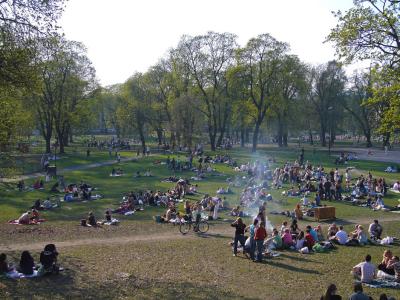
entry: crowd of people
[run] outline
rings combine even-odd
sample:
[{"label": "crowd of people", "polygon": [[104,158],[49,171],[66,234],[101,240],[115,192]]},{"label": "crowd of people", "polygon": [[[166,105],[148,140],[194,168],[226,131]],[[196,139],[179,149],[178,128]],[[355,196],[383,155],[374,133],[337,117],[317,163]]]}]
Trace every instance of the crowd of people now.
[{"label": "crowd of people", "polygon": [[9,263],[7,259],[7,255],[3,253],[0,256],[0,274],[4,275],[10,278],[34,277],[52,274],[57,274],[63,270],[59,265],[57,260],[59,254],[54,244],[47,244],[44,249],[40,254],[39,264],[35,264],[34,259],[29,251],[23,251],[21,254],[20,260],[18,265],[14,265],[13,263]]}]

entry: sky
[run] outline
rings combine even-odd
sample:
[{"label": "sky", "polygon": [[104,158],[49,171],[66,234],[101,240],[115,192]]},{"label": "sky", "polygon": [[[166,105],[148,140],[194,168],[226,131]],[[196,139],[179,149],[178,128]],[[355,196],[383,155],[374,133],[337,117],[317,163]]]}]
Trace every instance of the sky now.
[{"label": "sky", "polygon": [[352,6],[352,0],[249,0],[245,1],[233,0],[87,0],[69,0],[60,22],[67,39],[83,42],[88,50],[88,56],[96,69],[97,77],[103,86],[124,82],[136,72],[144,72],[161,58],[166,55],[169,49],[177,45],[182,35],[199,35],[210,31],[235,33],[238,37],[238,43],[243,47],[250,38],[267,32],[277,39],[290,44],[292,54],[296,54],[305,62],[312,64],[321,64],[333,59],[335,52],[332,44],[323,43],[326,37],[337,22],[331,12],[339,10],[345,11]]}]

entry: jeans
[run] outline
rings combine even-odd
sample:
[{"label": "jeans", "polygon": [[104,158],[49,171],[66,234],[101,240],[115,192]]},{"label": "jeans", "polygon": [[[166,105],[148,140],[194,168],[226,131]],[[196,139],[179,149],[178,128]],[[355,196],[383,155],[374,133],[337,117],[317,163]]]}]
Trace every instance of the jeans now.
[{"label": "jeans", "polygon": [[263,250],[263,246],[264,240],[256,240],[257,252],[257,261],[261,262],[263,257],[263,253],[262,255]]},{"label": "jeans", "polygon": [[256,247],[256,243],[254,239],[254,237],[250,237],[250,256],[252,260],[255,260],[255,253]]},{"label": "jeans", "polygon": [[234,254],[237,254],[237,249],[238,243],[239,241],[244,250],[245,242],[245,238],[243,234],[235,234],[234,241]]}]

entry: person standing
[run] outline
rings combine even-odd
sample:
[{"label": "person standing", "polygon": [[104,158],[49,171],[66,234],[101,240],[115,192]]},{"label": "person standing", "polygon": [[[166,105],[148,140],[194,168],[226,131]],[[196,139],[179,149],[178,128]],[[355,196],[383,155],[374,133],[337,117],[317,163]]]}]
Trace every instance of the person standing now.
[{"label": "person standing", "polygon": [[243,223],[242,218],[239,217],[235,222],[230,225],[233,227],[235,227],[234,246],[233,252],[233,256],[237,256],[237,250],[238,242],[240,242],[240,243],[243,248],[243,253],[245,253],[244,246],[245,248],[245,239],[244,234],[246,227],[247,226]]},{"label": "person standing", "polygon": [[264,241],[267,236],[267,233],[265,227],[265,223],[263,222],[261,222],[260,227],[259,227],[255,230],[255,234],[254,239],[256,243],[257,251],[257,262],[261,262],[263,258],[263,247]]},{"label": "person standing", "polygon": [[253,224],[248,227],[247,230],[249,231],[250,235],[250,257],[254,262],[255,258],[255,255],[256,243],[254,239],[255,235],[255,232],[258,227],[258,218],[254,219]]}]

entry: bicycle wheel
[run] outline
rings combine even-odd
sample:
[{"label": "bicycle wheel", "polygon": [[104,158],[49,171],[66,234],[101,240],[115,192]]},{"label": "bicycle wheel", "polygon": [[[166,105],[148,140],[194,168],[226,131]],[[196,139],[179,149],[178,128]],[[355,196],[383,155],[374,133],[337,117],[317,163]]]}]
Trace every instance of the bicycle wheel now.
[{"label": "bicycle wheel", "polygon": [[186,222],[182,223],[180,223],[180,225],[179,229],[181,233],[185,235],[186,234],[189,232],[190,228],[190,223]]},{"label": "bicycle wheel", "polygon": [[206,233],[209,229],[209,224],[205,221],[200,221],[198,225],[198,231],[201,233]]}]

